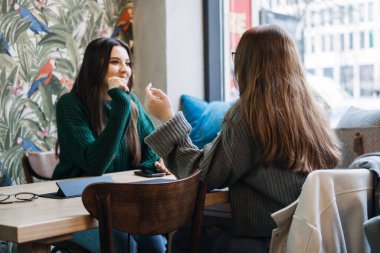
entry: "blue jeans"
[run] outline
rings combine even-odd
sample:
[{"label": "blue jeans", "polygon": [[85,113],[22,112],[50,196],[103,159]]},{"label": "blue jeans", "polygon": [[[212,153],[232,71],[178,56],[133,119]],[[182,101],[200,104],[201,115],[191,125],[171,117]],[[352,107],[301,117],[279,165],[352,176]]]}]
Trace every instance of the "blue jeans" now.
[{"label": "blue jeans", "polygon": [[[130,240],[130,253],[166,253],[166,245],[167,241],[165,237],[161,235],[149,236],[143,236],[131,235]],[[99,253],[100,249],[99,234],[98,228],[90,230],[74,233],[71,241],[72,241],[93,253]],[[113,243],[115,252],[120,253],[128,252],[127,248],[128,246],[128,233],[122,232],[115,229],[113,231]]]}]

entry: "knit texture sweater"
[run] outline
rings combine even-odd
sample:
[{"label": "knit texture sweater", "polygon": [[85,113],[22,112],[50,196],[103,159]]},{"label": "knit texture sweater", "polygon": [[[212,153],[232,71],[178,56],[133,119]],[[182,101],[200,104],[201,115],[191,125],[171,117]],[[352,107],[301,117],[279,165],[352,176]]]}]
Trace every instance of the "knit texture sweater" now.
[{"label": "knit texture sweater", "polygon": [[97,176],[106,173],[136,169],[131,167],[131,155],[127,146],[125,135],[127,127],[131,119],[131,109],[130,102],[131,98],[136,104],[139,112],[138,123],[138,130],[141,146],[142,161],[138,168],[143,169],[154,168],[154,162],[160,158],[144,142],[144,138],[154,130],[154,125],[144,110],[136,95],[133,93],[128,94],[124,91],[117,88],[109,90],[108,94],[113,99],[105,104],[106,125],[102,131],[98,136],[90,126],[89,114],[77,97],[72,92],[62,95],[56,106],[58,139],[60,147],[59,158],[59,163],[56,167],[53,175],[53,179],[59,179],[86,176]]},{"label": "knit texture sweater", "polygon": [[187,177],[197,168],[202,169],[202,177],[210,189],[229,187],[232,217],[233,231],[236,236],[248,236],[252,237],[271,236],[272,231],[276,226],[270,215],[290,204],[298,198],[307,175],[303,173],[296,173],[291,170],[263,166],[259,159],[257,159],[258,148],[251,136],[248,125],[245,120],[238,120],[240,116],[240,109],[237,104],[227,112],[220,132],[213,142],[205,146],[203,150],[199,150],[191,141],[189,137],[191,126],[186,120],[182,112],[177,113],[171,120],[160,125],[152,134],[145,138],[145,142],[156,151],[159,156],[163,157],[168,168],[179,178]]}]

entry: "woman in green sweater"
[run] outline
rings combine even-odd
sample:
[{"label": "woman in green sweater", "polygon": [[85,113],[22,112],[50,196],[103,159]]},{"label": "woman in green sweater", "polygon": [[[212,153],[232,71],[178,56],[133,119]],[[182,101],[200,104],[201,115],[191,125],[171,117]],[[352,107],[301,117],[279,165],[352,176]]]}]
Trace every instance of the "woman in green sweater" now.
[{"label": "woman in green sweater", "polygon": [[[56,107],[59,151],[59,162],[53,174],[53,179],[60,179],[87,176],[98,176],[106,173],[137,169],[152,169],[156,168],[166,171],[159,158],[144,142],[144,138],[154,130],[153,124],[147,115],[135,94],[131,92],[133,85],[130,50],[126,44],[118,40],[107,38],[100,38],[91,42],[86,49],[81,67],[71,92],[63,95],[59,100]],[[132,252],[161,252],[165,252],[166,239],[161,235],[145,237],[133,236]],[[92,252],[99,252],[98,229],[76,233],[73,237],[73,241],[83,246]],[[126,251],[127,237],[124,233],[115,232],[116,247],[120,253]]]}]

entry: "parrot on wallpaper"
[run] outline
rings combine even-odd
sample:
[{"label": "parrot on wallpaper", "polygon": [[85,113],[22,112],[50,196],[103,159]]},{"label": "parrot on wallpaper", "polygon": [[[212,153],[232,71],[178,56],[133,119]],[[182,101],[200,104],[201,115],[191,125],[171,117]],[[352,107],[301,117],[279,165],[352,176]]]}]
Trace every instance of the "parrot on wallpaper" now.
[{"label": "parrot on wallpaper", "polygon": [[35,152],[39,152],[43,150],[31,141],[23,137],[18,137],[17,139],[17,143],[22,146],[24,152],[28,152],[32,151]]},{"label": "parrot on wallpaper", "polygon": [[17,3],[15,3],[14,6],[15,11],[20,14],[21,17],[26,20],[31,21],[31,24],[30,29],[36,34],[43,32],[49,33],[48,28],[45,24],[38,20],[28,9],[21,5]]},{"label": "parrot on wallpaper", "polygon": [[27,97],[30,98],[37,90],[40,84],[42,83],[46,85],[48,85],[52,79],[53,67],[55,64],[55,60],[53,59],[49,59],[45,65],[40,69],[33,82],[30,88],[27,93]]},{"label": "parrot on wallpaper", "polygon": [[10,57],[11,55],[9,49],[9,45],[6,39],[4,32],[1,32],[0,37],[0,53],[5,53],[9,55]]},{"label": "parrot on wallpaper", "polygon": [[[41,84],[43,84],[48,85],[50,82],[52,78],[53,71],[53,67],[55,64],[55,60],[53,59],[48,59],[47,63],[42,67],[41,68],[34,79],[32,84],[29,89],[27,93],[27,98],[31,98],[31,97],[38,89]],[[20,115],[20,118],[23,113],[26,106],[27,105],[24,105],[20,112],[19,117]]]},{"label": "parrot on wallpaper", "polygon": [[131,22],[130,22],[132,18],[131,13],[132,8],[130,7],[126,7],[122,12],[115,26],[115,28],[111,36],[111,38],[115,38],[118,34],[120,31],[124,30],[124,31],[128,30],[129,27]]}]

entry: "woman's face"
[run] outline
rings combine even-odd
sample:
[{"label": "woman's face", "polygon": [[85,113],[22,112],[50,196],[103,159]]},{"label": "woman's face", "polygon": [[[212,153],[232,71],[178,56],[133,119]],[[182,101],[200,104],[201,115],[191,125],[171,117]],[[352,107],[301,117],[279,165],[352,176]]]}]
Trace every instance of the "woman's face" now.
[{"label": "woman's face", "polygon": [[108,79],[116,76],[125,79],[126,83],[127,83],[130,77],[132,72],[130,64],[130,58],[127,51],[124,47],[120,46],[114,46],[112,49],[109,63],[108,70],[105,76],[105,83],[108,83]]}]

